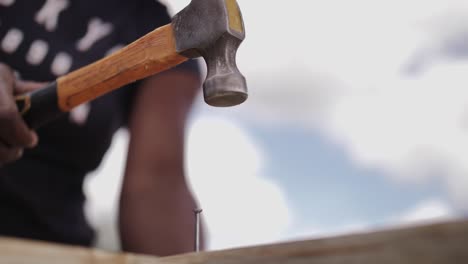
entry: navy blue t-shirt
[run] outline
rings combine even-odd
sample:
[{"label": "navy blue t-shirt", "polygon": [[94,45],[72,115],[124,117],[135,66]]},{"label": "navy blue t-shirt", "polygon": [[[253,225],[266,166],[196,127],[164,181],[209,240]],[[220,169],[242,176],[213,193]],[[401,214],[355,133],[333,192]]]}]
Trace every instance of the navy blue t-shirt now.
[{"label": "navy blue t-shirt", "polygon": [[[83,209],[85,198],[82,190],[82,186],[85,175],[98,167],[111,142],[113,134],[127,122],[134,95],[138,91],[137,82],[102,97],[64,116],[58,120],[38,130],[40,142],[37,148],[25,151],[23,158],[0,169],[0,235],[21,237],[82,245],[91,245],[94,237],[94,232],[85,219]],[[167,24],[170,20],[165,7],[155,0],[44,0],[40,1],[20,0],[1,0],[0,5],[0,62],[5,63],[17,71],[22,79],[38,81],[51,81],[59,76],[97,60],[160,26]],[[190,61],[177,68],[183,70],[198,71],[196,61]]]}]

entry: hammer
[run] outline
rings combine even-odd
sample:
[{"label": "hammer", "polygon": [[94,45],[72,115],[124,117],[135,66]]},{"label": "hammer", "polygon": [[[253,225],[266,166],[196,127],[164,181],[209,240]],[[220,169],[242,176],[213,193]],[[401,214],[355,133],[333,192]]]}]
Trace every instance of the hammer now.
[{"label": "hammer", "polygon": [[210,105],[220,107],[226,107],[240,104],[247,99],[247,89],[245,79],[238,69],[235,61],[237,49],[246,36],[241,13],[236,0],[192,0],[189,5],[173,17],[172,23],[158,28],[111,55],[56,79],[44,88],[16,97],[17,106],[25,121],[31,129],[36,129],[53,120],[77,106],[95,99],[120,87],[171,68],[191,58],[203,57],[207,65],[207,76],[203,86],[205,102]]}]

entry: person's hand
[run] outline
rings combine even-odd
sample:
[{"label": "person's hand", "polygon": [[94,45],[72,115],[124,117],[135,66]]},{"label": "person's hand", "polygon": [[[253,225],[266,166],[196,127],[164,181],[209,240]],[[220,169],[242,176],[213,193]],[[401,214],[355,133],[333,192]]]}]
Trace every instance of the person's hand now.
[{"label": "person's hand", "polygon": [[17,160],[22,156],[23,150],[25,148],[31,148],[37,145],[38,139],[37,134],[33,131],[29,129],[19,113],[15,102],[14,95],[24,93],[38,88],[42,86],[42,84],[34,82],[16,80],[14,73],[7,65],[0,63],[0,165]]}]

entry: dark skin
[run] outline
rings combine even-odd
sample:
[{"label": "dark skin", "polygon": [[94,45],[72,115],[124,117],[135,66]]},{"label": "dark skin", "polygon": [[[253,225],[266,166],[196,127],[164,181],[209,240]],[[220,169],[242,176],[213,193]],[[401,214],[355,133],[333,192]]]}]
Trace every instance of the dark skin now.
[{"label": "dark skin", "polygon": [[[138,91],[131,114],[129,127],[130,139],[127,162],[120,200],[119,227],[122,247],[124,251],[162,256],[178,254],[193,251],[193,235],[194,220],[193,209],[197,207],[194,197],[188,186],[184,169],[185,124],[194,99],[200,88],[200,79],[197,74],[176,70],[170,70],[146,79]],[[0,65],[0,136],[0,163],[4,164],[19,159],[23,149],[34,147],[38,141],[37,134],[29,129],[18,112],[14,100],[14,95],[44,87],[43,83],[16,80],[12,71],[7,65]]]},{"label": "dark skin", "polygon": [[123,247],[129,251],[149,254],[154,253],[160,256],[171,255],[193,251],[193,232],[194,218],[193,211],[197,206],[186,180],[184,169],[184,134],[186,121],[194,98],[200,86],[200,81],[198,75],[176,71],[169,71],[148,79],[143,83],[135,103],[130,122],[130,143],[120,203],[120,230]]},{"label": "dark skin", "polygon": [[24,148],[32,148],[37,144],[38,140],[37,134],[33,131],[30,130],[18,112],[18,110],[14,100],[14,95],[19,94],[38,87],[39,83],[20,81],[16,79],[11,69],[6,64],[0,64],[0,138],[0,164],[4,164],[21,158]]}]

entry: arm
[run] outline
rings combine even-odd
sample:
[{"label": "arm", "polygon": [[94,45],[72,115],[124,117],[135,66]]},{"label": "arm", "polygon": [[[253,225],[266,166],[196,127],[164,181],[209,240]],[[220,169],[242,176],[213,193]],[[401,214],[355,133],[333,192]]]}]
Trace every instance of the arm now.
[{"label": "arm", "polygon": [[193,213],[196,203],[187,185],[184,172],[184,136],[186,120],[194,98],[200,86],[199,77],[193,73],[173,70],[158,75],[144,81],[136,96],[129,126],[131,135],[127,163],[121,195],[120,208],[120,231],[123,250],[127,251],[157,255],[161,256],[193,251]]}]

